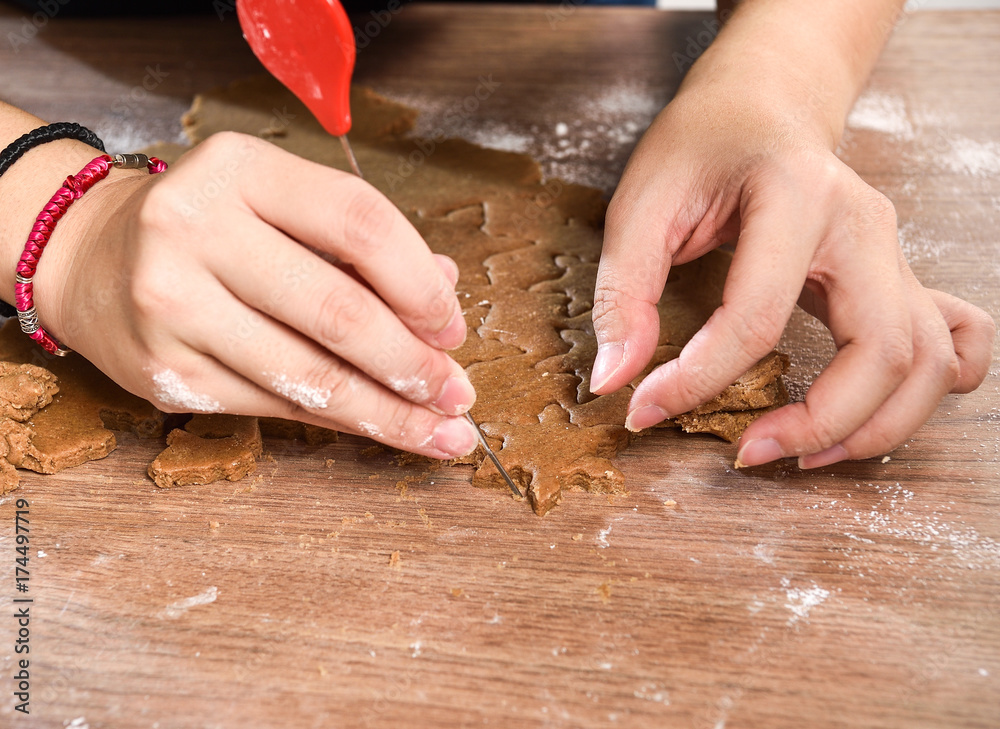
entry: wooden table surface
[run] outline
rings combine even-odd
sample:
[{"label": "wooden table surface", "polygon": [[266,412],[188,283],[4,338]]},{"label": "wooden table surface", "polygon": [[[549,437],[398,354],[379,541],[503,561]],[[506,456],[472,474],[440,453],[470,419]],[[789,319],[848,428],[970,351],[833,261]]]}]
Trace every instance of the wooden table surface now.
[{"label": "wooden table surface", "polygon": [[[1000,371],[995,364],[979,392],[947,397],[932,420],[884,463],[878,459],[801,473],[791,465],[739,474],[731,469],[734,448],[709,437],[664,432],[645,438],[618,460],[632,491],[616,499],[577,493],[543,519],[498,491],[474,490],[467,467],[442,470],[399,489],[396,482],[424,472],[397,466],[387,454],[364,455],[361,438],[320,446],[268,441],[269,460],[245,481],[158,491],[143,473],[160,446],[124,437],[111,457],[52,477],[24,473],[21,489],[0,501],[0,725],[7,727],[350,727],[356,726],[933,727],[1000,727]],[[406,6],[384,26],[370,18],[355,78],[426,111],[422,127],[539,155],[549,171],[610,189],[638,133],[675,90],[686,53],[696,51],[711,15],[579,8],[568,3],[548,8]],[[1000,183],[1000,12],[915,13],[906,17],[889,44],[842,145],[842,157],[895,202],[907,255],[923,282],[965,297],[998,316]],[[58,17],[43,24],[0,9],[0,96],[50,120],[74,119],[96,126],[115,149],[179,136],[178,117],[198,90],[258,71],[231,18],[89,22]],[[30,718],[14,712],[15,637],[15,503],[19,497],[30,504]],[[829,354],[828,338],[800,315],[783,343],[794,359],[793,388],[799,395]],[[501,84],[473,115],[455,114],[481,74]]]}]

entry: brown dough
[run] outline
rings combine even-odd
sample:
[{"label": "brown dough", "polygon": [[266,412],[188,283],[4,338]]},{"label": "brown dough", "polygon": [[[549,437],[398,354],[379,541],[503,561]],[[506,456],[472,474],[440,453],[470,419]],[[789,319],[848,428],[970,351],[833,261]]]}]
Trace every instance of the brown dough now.
[{"label": "brown dough", "polygon": [[143,438],[162,437],[166,416],[149,403],[121,389],[81,356],[73,355],[64,358],[47,355],[20,331],[16,320],[9,320],[0,331],[0,361],[41,365],[59,381],[59,387],[49,403],[26,420],[20,434],[25,446],[15,465],[42,473],[53,473],[108,455],[117,445],[112,429],[132,432]]},{"label": "brown dough", "polygon": [[292,440],[301,440],[310,445],[317,445],[338,441],[339,434],[335,431],[318,426],[297,421],[292,421],[270,417],[260,417],[258,423],[261,435],[268,437],[274,437]]},{"label": "brown dough", "polygon": [[[699,415],[723,411],[742,411],[768,408],[777,404],[784,404],[789,400],[780,377],[789,368],[789,361],[786,355],[778,352],[772,352],[715,398],[692,410],[691,414]],[[736,439],[726,438],[734,443]]]},{"label": "brown dough", "polygon": [[[693,433],[710,433],[735,444],[743,432],[753,421],[761,415],[779,406],[737,411],[720,411],[703,414],[698,414],[693,411],[677,416],[674,421],[686,432]],[[784,386],[780,385],[780,391],[784,393]],[[787,393],[785,393],[785,402],[787,402]]]},{"label": "brown dough", "polygon": [[[16,320],[10,320],[0,330],[0,412],[0,495],[18,487],[17,467],[51,474],[107,455],[117,446],[113,431],[131,432],[142,438],[162,438],[167,417],[148,402],[125,391],[77,354],[63,358],[46,355],[19,329]],[[161,487],[208,482],[220,479],[237,480],[252,471],[260,454],[260,433],[317,444],[336,441],[337,432],[316,426],[273,418],[264,418],[258,430],[257,419],[223,415],[195,415],[182,430],[173,430],[168,437],[168,447],[149,468],[150,477]]]},{"label": "brown dough", "polygon": [[39,410],[49,404],[59,389],[54,375],[48,370],[29,364],[19,364],[5,361],[0,363],[0,418],[7,418],[20,422],[26,421]]},{"label": "brown dough", "polygon": [[27,459],[37,459],[39,454],[31,444],[32,429],[26,422],[42,408],[48,405],[59,389],[54,375],[49,371],[35,365],[0,362],[0,496],[18,488],[19,479],[16,468]]},{"label": "brown dough", "polygon": [[[595,397],[589,391],[590,370],[596,351],[591,319],[596,271],[601,249],[604,206],[598,191],[556,180],[543,181],[537,164],[526,156],[479,148],[460,140],[415,140],[403,136],[415,119],[414,112],[362,89],[354,89],[352,143],[367,180],[384,192],[407,215],[434,251],[452,256],[459,265],[458,293],[469,330],[468,341],[452,354],[467,371],[479,395],[472,413],[509,472],[526,489],[536,512],[542,514],[558,503],[565,489],[622,492],[625,479],[610,461],[631,438],[623,426],[629,396],[641,377],[613,396]],[[307,158],[345,170],[349,168],[338,141],[324,132],[300,103],[271,78],[259,76],[198,97],[183,123],[194,143],[222,129],[254,134],[272,128],[275,108],[295,117],[276,134],[265,135],[274,143]],[[674,358],[719,305],[731,255],[717,251],[672,270],[659,304],[660,330],[656,354],[643,376],[656,365]],[[788,361],[773,353],[710,403],[677,420],[685,429],[707,431],[731,440],[763,411],[788,401],[779,377]],[[482,451],[459,461],[477,464],[474,484],[504,487],[494,467]]]},{"label": "brown dough", "polygon": [[168,447],[149,465],[148,474],[161,489],[192,484],[206,484],[222,479],[237,481],[256,469],[256,460],[262,453],[261,435],[257,418],[222,414],[195,414],[183,429],[174,429],[167,437]]},{"label": "brown dough", "polygon": [[[491,422],[483,425],[484,435],[502,439],[503,462],[510,475],[527,495],[536,513],[543,514],[562,501],[562,491],[579,489],[604,493],[625,493],[625,475],[609,462],[629,441],[630,433],[620,425],[602,424],[591,427],[580,427],[570,422],[567,411],[558,405],[548,405],[537,417],[537,422],[524,425]],[[506,485],[490,460],[486,459],[477,471],[476,478],[499,488]]]}]

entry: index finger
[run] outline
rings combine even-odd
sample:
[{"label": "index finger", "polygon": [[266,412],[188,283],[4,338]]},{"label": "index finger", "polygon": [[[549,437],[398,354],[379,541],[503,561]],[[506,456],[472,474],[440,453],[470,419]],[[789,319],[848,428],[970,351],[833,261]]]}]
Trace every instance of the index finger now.
[{"label": "index finger", "polygon": [[258,163],[266,172],[240,184],[244,199],[259,217],[302,243],[331,254],[351,265],[414,333],[428,344],[445,349],[455,348],[464,340],[466,328],[459,304],[452,285],[420,235],[401,212],[375,188],[357,177],[300,158],[272,145],[266,145]]}]

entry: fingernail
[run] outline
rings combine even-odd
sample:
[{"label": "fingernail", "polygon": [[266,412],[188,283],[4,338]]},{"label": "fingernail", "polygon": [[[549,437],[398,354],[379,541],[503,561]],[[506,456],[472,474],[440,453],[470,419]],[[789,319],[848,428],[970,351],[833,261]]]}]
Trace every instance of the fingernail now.
[{"label": "fingernail", "polygon": [[434,429],[433,444],[436,449],[452,457],[464,456],[472,452],[478,444],[477,436],[471,424],[467,420],[455,418],[443,421]]},{"label": "fingernail", "polygon": [[435,340],[439,346],[445,349],[453,349],[461,345],[464,341],[466,337],[467,329],[460,307],[456,306],[457,311],[449,324],[435,336]]},{"label": "fingernail", "polygon": [[450,258],[445,258],[443,267],[444,269],[444,275],[448,277],[448,283],[450,283],[453,289],[458,282],[458,264]]},{"label": "fingernail", "polygon": [[635,432],[650,427],[659,423],[669,417],[668,413],[661,408],[655,405],[647,405],[630,412],[626,419],[625,425],[628,430]]},{"label": "fingernail", "polygon": [[461,415],[471,408],[476,399],[476,392],[469,380],[464,376],[455,375],[448,378],[439,396],[434,402],[434,406],[447,415]]},{"label": "fingernail", "polygon": [[605,386],[622,364],[624,359],[624,344],[620,342],[608,342],[599,345],[592,371],[590,383],[590,391],[594,393]]},{"label": "fingernail", "polygon": [[800,456],[798,460],[798,464],[799,468],[804,470],[822,467],[843,461],[849,457],[848,453],[842,445],[838,444],[818,453]]},{"label": "fingernail", "polygon": [[772,438],[750,440],[739,449],[736,460],[738,467],[749,467],[768,463],[782,458],[784,454],[778,442]]},{"label": "fingernail", "polygon": [[457,265],[454,260],[449,257],[442,254],[435,255],[438,264],[453,288],[456,285],[459,277],[459,270]]}]

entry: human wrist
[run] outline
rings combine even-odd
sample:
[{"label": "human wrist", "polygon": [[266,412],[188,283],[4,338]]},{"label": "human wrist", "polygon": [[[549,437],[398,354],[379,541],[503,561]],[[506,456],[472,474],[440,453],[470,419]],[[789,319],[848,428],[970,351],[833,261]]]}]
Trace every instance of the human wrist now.
[{"label": "human wrist", "polygon": [[119,243],[108,232],[114,228],[113,223],[149,175],[139,170],[112,170],[109,177],[101,181],[75,202],[53,231],[43,259],[39,263],[34,279],[34,301],[41,326],[61,343],[72,349],[77,349],[78,340],[85,335],[74,316],[83,308],[91,312],[94,303],[87,300],[88,296],[101,297],[104,288],[117,278],[117,266],[105,263],[104,254]]},{"label": "human wrist", "polygon": [[101,151],[77,141],[65,139],[48,143],[30,151],[0,178],[0,210],[4,223],[0,228],[0,298],[12,303],[14,299],[14,273],[28,236],[37,216],[52,196],[64,183],[67,177],[76,174]]},{"label": "human wrist", "polygon": [[768,49],[755,49],[745,53],[734,47],[712,55],[707,52],[690,70],[674,99],[682,104],[699,99],[710,100],[720,117],[754,120],[754,124],[779,129],[797,140],[822,146],[831,150],[837,147],[843,132],[844,120],[851,103],[847,94],[832,91],[828,81],[811,77],[800,69],[790,68],[781,54]]},{"label": "human wrist", "polygon": [[806,4],[793,0],[755,0],[741,4],[713,42],[689,71],[678,95],[690,89],[722,84],[746,100],[757,101],[762,110],[769,104],[796,126],[797,135],[815,135],[832,151],[839,143],[847,115],[876,61],[902,9],[903,0],[819,0]]}]

